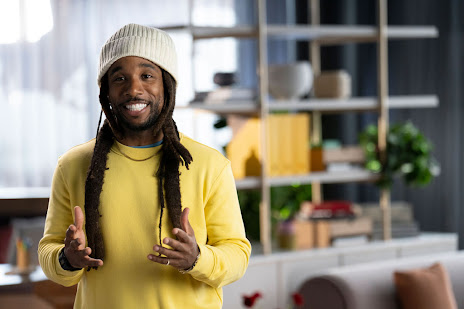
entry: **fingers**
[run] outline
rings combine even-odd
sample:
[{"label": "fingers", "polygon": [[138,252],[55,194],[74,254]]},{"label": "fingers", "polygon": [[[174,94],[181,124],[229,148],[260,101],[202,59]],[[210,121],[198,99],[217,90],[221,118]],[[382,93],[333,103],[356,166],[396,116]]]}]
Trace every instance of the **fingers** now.
[{"label": "fingers", "polygon": [[78,251],[81,244],[79,240],[79,238],[75,239],[74,239],[69,242],[69,247],[73,250]]},{"label": "fingers", "polygon": [[[187,243],[191,242],[195,240],[195,238],[189,235],[184,231],[180,229],[173,229],[173,234],[177,237],[178,241],[182,242],[183,243]],[[166,244],[168,244],[174,247],[173,245],[167,242],[163,242]],[[166,238],[164,239],[170,241],[171,243],[170,238]]]},{"label": "fingers", "polygon": [[160,255],[163,255],[168,258],[173,259],[178,259],[183,258],[184,254],[185,253],[179,252],[180,251],[170,249],[156,245],[153,247],[154,251],[159,253],[160,258],[161,257]]},{"label": "fingers", "polygon": [[186,243],[166,237],[163,241],[166,244],[170,245],[173,248],[171,249],[156,245],[152,249],[159,254],[158,255],[150,254],[148,255],[148,259],[157,263],[161,264],[166,265],[169,259],[169,265],[174,267],[178,269],[187,269],[192,265],[196,258],[198,254],[198,247],[195,241],[191,242],[191,238],[195,238],[189,236],[183,231],[179,230],[188,237],[190,241]]},{"label": "fingers", "polygon": [[159,264],[171,266],[175,268],[180,270],[187,269],[192,265],[194,261],[196,256],[192,257],[188,254],[184,252],[183,253],[176,251],[160,247],[157,251],[161,254],[165,255],[165,258],[160,255],[149,254],[148,259]]},{"label": "fingers", "polygon": [[167,237],[163,239],[163,243],[170,246],[173,249],[165,248],[159,245],[155,245],[152,249],[160,255],[149,254],[148,259],[159,264],[168,265],[180,269],[187,269],[193,264],[198,254],[198,248],[193,228],[191,226],[188,218],[190,209],[186,208],[182,211],[180,220],[181,228],[175,228],[171,231],[178,239],[174,239]]},{"label": "fingers", "polygon": [[79,253],[82,254],[82,259],[84,266],[81,267],[94,267],[101,266],[103,265],[103,261],[100,259],[95,259],[90,257],[90,255],[92,251],[90,247],[86,247],[84,250],[80,250]]},{"label": "fingers", "polygon": [[103,266],[103,261],[99,259],[95,259],[88,257],[87,256],[86,265],[83,267],[98,267]]},{"label": "fingers", "polygon": [[77,268],[90,267],[97,267],[103,265],[103,261],[99,259],[95,259],[90,257],[92,251],[89,247],[85,247],[85,235],[83,231],[84,217],[83,211],[79,206],[75,206],[73,210],[74,210],[74,223],[69,226],[66,232],[66,237],[64,241],[65,245],[65,254],[69,262],[72,266]]},{"label": "fingers", "polygon": [[[154,262],[165,265],[170,266],[177,268],[179,265],[178,266],[178,261],[175,259],[166,257],[162,257],[151,254],[149,256],[148,254],[148,259]],[[169,264],[168,262],[169,260]]]},{"label": "fingers", "polygon": [[83,227],[84,217],[82,210],[79,206],[75,206],[74,209],[74,215],[75,219],[74,220],[74,224],[77,229],[78,230],[82,230]]},{"label": "fingers", "polygon": [[90,247],[86,247],[85,249],[79,250],[75,249],[79,242],[72,240],[70,247],[66,250],[65,248],[65,253],[66,257],[71,265],[76,268],[93,267],[102,266],[104,262],[100,259],[96,259],[89,257],[92,251]]},{"label": "fingers", "polygon": [[73,267],[79,268],[92,267],[96,267],[103,266],[103,261],[100,259],[95,259],[88,256],[84,256],[81,261],[78,265]]},{"label": "fingers", "polygon": [[70,243],[74,238],[76,230],[76,227],[74,225],[70,225],[67,230],[66,232],[65,241],[65,245],[68,246],[69,246]]},{"label": "fingers", "polygon": [[187,234],[192,235],[193,235],[193,230],[190,224],[188,218],[190,210],[187,206],[182,212],[181,214],[181,218],[180,218],[182,230],[186,232]]}]

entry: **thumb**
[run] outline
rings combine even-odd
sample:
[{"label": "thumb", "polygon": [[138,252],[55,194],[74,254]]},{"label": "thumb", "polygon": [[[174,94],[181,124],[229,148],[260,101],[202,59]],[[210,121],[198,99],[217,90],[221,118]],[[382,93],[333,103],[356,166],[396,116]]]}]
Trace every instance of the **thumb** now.
[{"label": "thumb", "polygon": [[74,209],[74,216],[75,214],[74,225],[76,226],[77,230],[82,230],[83,227],[84,217],[82,210],[79,206],[75,206]]},{"label": "thumb", "polygon": [[193,234],[193,230],[190,224],[188,219],[189,211],[190,211],[188,207],[187,207],[182,211],[180,220],[182,229],[189,235],[191,235]]}]

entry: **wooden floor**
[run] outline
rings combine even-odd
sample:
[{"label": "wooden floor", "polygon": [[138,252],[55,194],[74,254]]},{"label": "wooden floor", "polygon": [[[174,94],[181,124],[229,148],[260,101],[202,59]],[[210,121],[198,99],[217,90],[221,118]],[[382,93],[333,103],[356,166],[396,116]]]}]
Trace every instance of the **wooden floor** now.
[{"label": "wooden floor", "polygon": [[69,287],[64,287],[48,280],[44,281],[36,282],[31,285],[21,286],[15,289],[14,287],[7,289],[0,289],[0,309],[72,309],[73,307],[77,286]]},{"label": "wooden floor", "polygon": [[46,301],[33,294],[12,294],[10,295],[0,295],[0,309],[13,309],[11,308],[18,309],[55,309],[52,305],[47,303]]}]

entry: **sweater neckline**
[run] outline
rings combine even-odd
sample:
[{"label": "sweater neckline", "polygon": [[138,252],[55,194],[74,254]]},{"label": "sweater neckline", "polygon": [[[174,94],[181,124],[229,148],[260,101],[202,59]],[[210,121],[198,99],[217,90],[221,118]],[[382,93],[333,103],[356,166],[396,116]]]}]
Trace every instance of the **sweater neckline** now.
[{"label": "sweater neckline", "polygon": [[[162,144],[158,146],[147,148],[136,148],[125,145],[116,140],[115,141],[111,149],[111,151],[121,156],[133,161],[146,161],[152,158],[152,157],[156,157],[160,155],[162,150]],[[180,132],[180,140],[182,141],[183,136]]]},{"label": "sweater neckline", "polygon": [[115,140],[115,141],[111,149],[114,153],[133,161],[145,161],[160,154],[162,146],[160,145],[155,147],[145,148],[136,148],[125,145]]}]

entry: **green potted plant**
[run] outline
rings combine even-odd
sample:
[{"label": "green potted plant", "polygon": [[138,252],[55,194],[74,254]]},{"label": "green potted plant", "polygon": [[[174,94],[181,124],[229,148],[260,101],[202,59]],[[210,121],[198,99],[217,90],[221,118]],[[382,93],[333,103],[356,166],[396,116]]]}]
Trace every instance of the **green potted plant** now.
[{"label": "green potted plant", "polygon": [[410,122],[392,125],[389,129],[387,136],[386,156],[386,160],[382,163],[378,146],[378,128],[374,125],[369,125],[359,136],[360,143],[365,152],[366,158],[366,168],[371,171],[379,174],[378,186],[384,189],[389,189],[393,182],[394,176],[399,175],[408,185],[423,186],[427,185],[438,173],[439,167],[436,161],[431,154],[433,148],[431,142]]},{"label": "green potted plant", "polygon": [[[291,218],[299,209],[301,202],[307,200],[311,200],[311,185],[309,184],[303,185],[295,184],[291,186],[271,187],[271,220],[274,232],[277,223]],[[247,233],[247,237],[254,240],[259,240],[260,238],[259,219],[259,206],[261,199],[261,192],[258,190],[238,190],[238,196],[242,213],[243,219]]]}]

